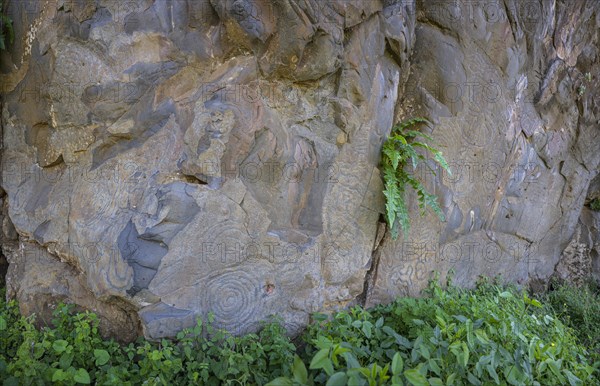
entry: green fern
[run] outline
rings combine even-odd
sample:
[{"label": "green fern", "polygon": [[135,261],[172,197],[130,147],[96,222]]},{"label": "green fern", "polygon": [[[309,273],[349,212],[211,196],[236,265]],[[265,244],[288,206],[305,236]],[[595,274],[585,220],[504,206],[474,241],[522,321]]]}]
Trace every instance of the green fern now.
[{"label": "green fern", "polygon": [[407,129],[419,123],[431,124],[427,119],[417,117],[400,123],[393,127],[391,134],[383,145],[382,154],[382,165],[384,184],[384,195],[386,199],[386,219],[390,228],[393,238],[397,239],[400,227],[404,235],[408,233],[410,226],[408,210],[405,198],[406,187],[409,186],[416,191],[421,215],[424,215],[427,207],[431,208],[438,216],[444,222],[444,215],[438,203],[436,196],[426,191],[421,181],[407,171],[407,166],[412,166],[413,170],[422,162],[426,161],[425,156],[415,150],[420,148],[433,155],[433,160],[451,175],[451,171],[448,164],[440,151],[423,142],[416,140],[420,138],[432,142],[434,138],[415,130]]},{"label": "green fern", "polygon": [[[0,0],[0,50],[6,50],[6,37],[8,36],[8,41],[12,44],[14,40],[14,31],[12,21],[10,18],[3,13],[3,5]],[[6,30],[8,35],[4,35]]]}]

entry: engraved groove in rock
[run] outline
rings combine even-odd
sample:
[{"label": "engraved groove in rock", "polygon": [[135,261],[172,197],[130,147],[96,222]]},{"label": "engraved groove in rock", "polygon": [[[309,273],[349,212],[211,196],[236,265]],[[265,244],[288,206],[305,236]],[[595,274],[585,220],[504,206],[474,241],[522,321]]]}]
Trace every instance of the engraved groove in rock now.
[{"label": "engraved groove in rock", "polygon": [[249,248],[250,244],[250,240],[247,234],[238,222],[231,221],[227,220],[216,224],[208,228],[200,237],[200,241],[203,243],[202,248],[202,254],[201,263],[213,263],[219,262],[228,266],[238,264],[245,260],[249,257],[253,256],[255,248]]},{"label": "engraved groove in rock", "polygon": [[82,218],[86,226],[92,226],[99,222],[112,217],[115,209],[117,205],[117,201],[120,194],[120,183],[113,184],[109,181],[98,181],[93,183],[95,184],[95,194],[92,200],[85,200],[85,203],[81,203],[81,211],[83,211],[80,217]]},{"label": "engraved groove in rock", "polygon": [[204,309],[208,312],[213,312],[215,317],[216,324],[224,328],[229,328],[234,327],[242,330],[244,326],[252,323],[260,301],[260,291],[261,287],[257,279],[245,271],[229,271],[214,276],[207,281],[204,296]]},{"label": "engraved groove in rock", "polygon": [[[363,204],[364,198],[368,191],[368,182],[371,178],[375,168],[366,161],[364,157],[359,156],[355,162],[347,170],[363,170],[367,171],[368,176],[361,178],[355,174],[343,172],[344,167],[340,168],[340,173],[337,184],[332,187],[332,195],[337,199],[329,204],[334,208],[330,213],[343,213],[351,221],[356,218],[356,213]],[[347,229],[349,222],[348,220],[341,228],[334,227],[334,222],[328,222],[327,225],[339,230],[330,236],[334,242],[340,238]]]},{"label": "engraved groove in rock", "polygon": [[410,292],[410,289],[413,285],[414,268],[410,265],[405,262],[401,262],[400,265],[392,268],[388,275],[390,287],[396,289],[403,296],[408,296]]}]

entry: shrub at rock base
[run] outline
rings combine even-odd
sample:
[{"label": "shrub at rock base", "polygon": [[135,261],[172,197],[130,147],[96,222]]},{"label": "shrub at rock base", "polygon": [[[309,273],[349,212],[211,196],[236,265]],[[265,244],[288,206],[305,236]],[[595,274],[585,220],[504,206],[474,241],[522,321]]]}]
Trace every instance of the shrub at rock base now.
[{"label": "shrub at rock base", "polygon": [[100,338],[97,317],[91,313],[72,314],[68,305],[57,306],[52,328],[35,329],[32,318],[20,317],[15,301],[2,302],[0,314],[0,376],[4,385],[83,384],[112,385],[222,385],[476,385],[598,385],[598,363],[592,363],[594,357],[578,339],[579,332],[564,324],[550,307],[513,288],[504,288],[485,281],[472,290],[453,288],[443,289],[434,280],[423,298],[400,298],[393,303],[368,310],[358,307],[332,315],[314,314],[314,321],[294,345],[276,320],[265,324],[259,333],[236,337],[211,327],[212,319],[179,333],[175,341],[150,342],[141,340],[126,346]]}]

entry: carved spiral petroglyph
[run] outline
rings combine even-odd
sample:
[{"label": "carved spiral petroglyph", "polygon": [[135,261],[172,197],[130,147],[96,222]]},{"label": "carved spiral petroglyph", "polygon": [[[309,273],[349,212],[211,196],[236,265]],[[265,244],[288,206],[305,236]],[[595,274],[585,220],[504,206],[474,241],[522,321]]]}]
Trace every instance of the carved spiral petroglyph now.
[{"label": "carved spiral petroglyph", "polygon": [[245,271],[238,270],[225,272],[211,277],[206,284],[204,300],[205,311],[214,313],[216,324],[220,327],[227,329],[233,327],[238,329],[242,329],[249,325],[254,321],[254,317],[260,304],[260,292],[261,286],[257,279]]}]

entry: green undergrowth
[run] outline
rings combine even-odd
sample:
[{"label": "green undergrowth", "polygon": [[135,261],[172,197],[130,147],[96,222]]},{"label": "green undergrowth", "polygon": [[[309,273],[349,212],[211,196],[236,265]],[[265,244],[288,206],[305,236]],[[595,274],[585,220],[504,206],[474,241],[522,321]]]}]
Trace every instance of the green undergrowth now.
[{"label": "green undergrowth", "polygon": [[564,284],[554,283],[553,290],[547,293],[545,297],[546,302],[553,308],[562,320],[573,329],[575,333],[583,344],[589,348],[596,356],[600,356],[600,287],[593,281],[588,281],[585,285],[579,288]]},{"label": "green undergrowth", "polygon": [[[446,290],[433,281],[423,298],[400,298],[391,304],[366,310],[358,306],[332,315],[316,314],[302,336],[293,341],[286,337],[284,328],[275,320],[266,324],[259,333],[235,337],[212,327],[210,319],[180,333],[176,339],[151,342],[142,339],[127,345],[104,339],[99,334],[97,317],[90,312],[73,314],[70,306],[60,305],[55,309],[53,327],[39,330],[33,326],[34,319],[20,316],[16,302],[0,300],[0,377],[5,385],[81,384],[122,385],[390,385],[598,385],[598,357],[592,349],[593,345],[576,326],[582,323],[587,328],[597,321],[589,313],[566,301],[562,291],[547,295],[543,303],[516,289],[484,281],[471,291],[449,286]],[[565,308],[556,312],[552,307],[558,298]]]},{"label": "green undergrowth", "polygon": [[2,1],[0,1],[0,50],[5,50],[8,43],[12,44],[14,40],[14,32],[13,23],[11,19],[4,13],[4,9]]}]

